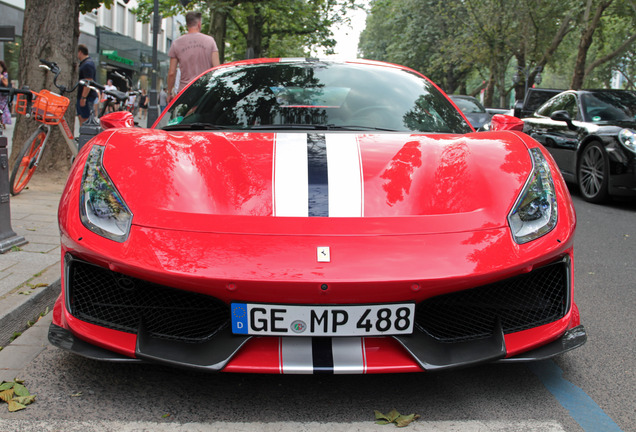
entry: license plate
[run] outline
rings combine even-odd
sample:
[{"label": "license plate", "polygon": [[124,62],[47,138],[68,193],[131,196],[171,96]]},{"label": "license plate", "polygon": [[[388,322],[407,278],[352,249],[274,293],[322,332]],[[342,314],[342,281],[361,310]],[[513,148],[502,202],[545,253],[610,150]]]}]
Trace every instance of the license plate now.
[{"label": "license plate", "polygon": [[371,336],[409,334],[413,333],[414,311],[415,307],[414,303],[364,305],[343,305],[321,306],[257,304],[249,303],[231,303],[232,329],[234,334],[285,336]]}]

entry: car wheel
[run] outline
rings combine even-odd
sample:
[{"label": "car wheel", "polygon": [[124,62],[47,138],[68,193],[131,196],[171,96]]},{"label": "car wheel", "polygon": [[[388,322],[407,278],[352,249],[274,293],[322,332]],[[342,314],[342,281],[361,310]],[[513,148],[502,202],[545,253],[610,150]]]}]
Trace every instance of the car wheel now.
[{"label": "car wheel", "polygon": [[581,155],[578,170],[578,183],[581,193],[586,201],[596,203],[600,203],[606,200],[608,196],[609,164],[608,158],[603,147],[597,142],[593,142],[586,146]]}]

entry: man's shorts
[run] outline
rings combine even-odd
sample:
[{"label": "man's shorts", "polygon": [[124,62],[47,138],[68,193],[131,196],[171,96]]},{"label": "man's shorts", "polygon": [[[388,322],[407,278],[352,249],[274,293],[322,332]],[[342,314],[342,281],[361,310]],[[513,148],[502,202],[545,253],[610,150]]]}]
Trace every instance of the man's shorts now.
[{"label": "man's shorts", "polygon": [[77,114],[80,117],[84,119],[88,119],[94,103],[94,99],[86,99],[86,102],[83,108],[80,105],[80,99],[78,99],[76,104]]}]

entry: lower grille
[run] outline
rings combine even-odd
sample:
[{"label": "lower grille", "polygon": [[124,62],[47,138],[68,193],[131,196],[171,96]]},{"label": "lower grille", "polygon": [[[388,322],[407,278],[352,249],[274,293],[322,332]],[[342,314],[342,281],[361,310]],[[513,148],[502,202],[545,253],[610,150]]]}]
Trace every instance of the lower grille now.
[{"label": "lower grille", "polygon": [[455,342],[487,338],[491,336],[496,323],[500,322],[505,334],[524,330],[555,321],[563,317],[569,308],[569,260],[564,260],[537,269],[527,274],[477,288],[431,298],[420,303],[416,309],[416,325],[433,337],[443,342]]},{"label": "lower grille", "polygon": [[104,327],[136,334],[141,322],[152,337],[189,342],[201,342],[210,338],[230,320],[229,307],[221,301],[209,296],[171,288],[124,275],[86,262],[71,260],[68,264],[67,283],[70,311],[72,315],[84,321]]}]

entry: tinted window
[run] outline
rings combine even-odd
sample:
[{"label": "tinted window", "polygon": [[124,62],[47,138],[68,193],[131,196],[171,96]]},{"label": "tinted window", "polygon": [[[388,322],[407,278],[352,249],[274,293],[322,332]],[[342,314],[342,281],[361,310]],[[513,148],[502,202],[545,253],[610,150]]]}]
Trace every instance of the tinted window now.
[{"label": "tinted window", "polygon": [[636,93],[629,91],[609,91],[607,92],[594,92],[584,93],[581,98],[584,108],[587,121],[596,122],[631,121],[636,121]]},{"label": "tinted window", "polygon": [[376,130],[458,133],[466,133],[472,131],[460,114],[445,97],[430,82],[415,74],[391,67],[315,62],[273,63],[228,67],[209,72],[188,88],[160,120],[159,128],[188,128],[188,125],[206,124],[221,128],[252,130],[298,128],[328,128],[348,130]]},{"label": "tinted window", "polygon": [[579,112],[576,96],[571,93],[564,93],[566,94],[561,94],[551,99],[537,110],[537,114],[542,116],[549,117],[553,112],[563,110],[567,111],[572,119],[577,119]]}]

